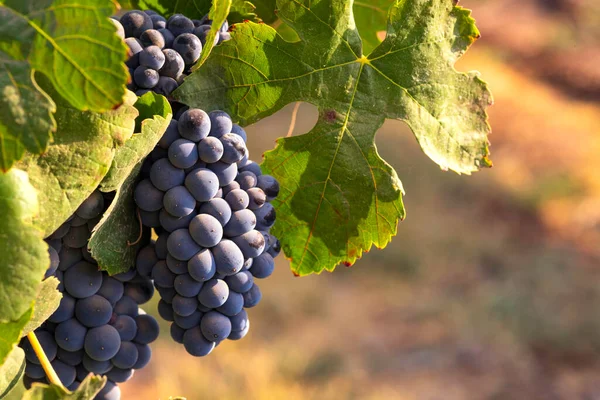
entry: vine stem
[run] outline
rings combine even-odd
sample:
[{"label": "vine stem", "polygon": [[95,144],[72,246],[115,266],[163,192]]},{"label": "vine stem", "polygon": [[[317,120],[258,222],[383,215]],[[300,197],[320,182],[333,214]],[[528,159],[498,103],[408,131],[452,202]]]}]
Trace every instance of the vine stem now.
[{"label": "vine stem", "polygon": [[62,383],[59,378],[52,366],[41,345],[37,337],[33,331],[32,331],[27,334],[27,337],[45,372],[47,376],[50,383],[58,386],[65,390],[67,390]]},{"label": "vine stem", "polygon": [[296,102],[294,106],[294,108],[292,112],[291,119],[288,131],[286,137],[288,137],[292,136],[292,134],[295,128],[298,111],[300,106],[300,102]]}]

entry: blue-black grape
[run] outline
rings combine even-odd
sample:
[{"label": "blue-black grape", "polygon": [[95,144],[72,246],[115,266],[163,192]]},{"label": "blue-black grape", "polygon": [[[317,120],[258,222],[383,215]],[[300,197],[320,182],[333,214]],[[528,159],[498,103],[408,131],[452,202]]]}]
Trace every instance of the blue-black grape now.
[{"label": "blue-black grape", "polygon": [[197,36],[190,32],[191,33],[183,33],[177,36],[173,42],[172,47],[181,55],[183,60],[186,65],[191,65],[195,63],[199,58],[202,50],[202,44],[200,40]]},{"label": "blue-black grape", "polygon": [[193,239],[187,229],[178,229],[170,234],[167,243],[168,252],[175,258],[182,261],[186,261],[192,258],[192,256],[202,249]]},{"label": "blue-black grape", "polygon": [[104,208],[104,198],[102,194],[98,191],[94,191],[87,199],[83,201],[76,211],[76,215],[82,218],[86,219],[90,219],[94,218],[98,216],[103,212]]},{"label": "blue-black grape", "polygon": [[252,274],[248,271],[242,271],[234,275],[228,276],[225,279],[225,281],[231,290],[240,293],[244,293],[248,291],[252,287],[253,283],[253,278]]},{"label": "blue-black grape", "polygon": [[114,307],[114,312],[119,315],[127,315],[133,317],[138,316],[138,306],[136,302],[132,299],[126,296],[124,296],[118,301]]},{"label": "blue-black grape", "polygon": [[200,326],[196,326],[184,332],[182,340],[185,348],[188,353],[194,356],[204,356],[209,354],[215,347],[215,343],[206,339],[202,333]]},{"label": "blue-black grape", "polygon": [[186,139],[178,139],[172,143],[169,147],[168,152],[168,156],[169,160],[174,166],[178,168],[185,169],[190,167],[194,165],[198,160],[198,151],[196,143]]},{"label": "blue-black grape", "polygon": [[226,236],[231,238],[239,236],[251,231],[256,227],[257,223],[257,219],[255,214],[250,210],[246,209],[242,209],[233,213],[229,221],[222,230]]},{"label": "blue-black grape", "polygon": [[219,307],[225,303],[229,295],[229,288],[225,282],[220,279],[210,279],[209,281],[205,282],[198,296],[198,299],[203,306],[210,308],[215,308]]},{"label": "blue-black grape", "polygon": [[[158,72],[154,69],[144,66],[139,65],[135,70],[133,75],[134,81],[136,85],[142,88],[149,89],[153,88],[158,82],[160,76]],[[141,52],[140,57],[141,59]]]},{"label": "blue-black grape", "polygon": [[143,225],[147,227],[160,227],[159,213],[158,211],[150,212],[139,209],[138,209],[140,217],[142,224]]},{"label": "blue-black grape", "polygon": [[225,186],[233,182],[238,172],[236,164],[228,164],[220,161],[215,163],[209,164],[206,167],[213,171],[218,178],[219,182],[219,186]]},{"label": "blue-black grape", "polygon": [[113,367],[106,375],[108,379],[116,383],[122,383],[128,381],[132,377],[134,373],[134,369],[123,369],[115,367]]},{"label": "blue-black grape", "polygon": [[74,248],[80,248],[86,245],[89,237],[89,229],[85,224],[80,226],[72,226],[67,234],[63,238],[63,242],[68,246]]},{"label": "blue-black grape", "polygon": [[274,208],[271,203],[267,202],[261,207],[253,211],[256,216],[257,224],[256,222],[257,229],[264,230],[268,230],[274,225],[276,218],[276,212]]},{"label": "blue-black grape", "polygon": [[25,371],[25,375],[33,379],[41,379],[45,378],[45,373],[44,368],[39,365],[31,363],[26,363]]},{"label": "blue-black grape", "polygon": [[192,314],[185,317],[175,313],[174,316],[174,322],[180,327],[184,329],[190,329],[200,324],[203,314],[202,312],[196,310]]},{"label": "blue-black grape", "polygon": [[112,364],[116,367],[122,369],[129,369],[133,367],[137,361],[138,357],[138,352],[137,348],[134,343],[126,341],[122,341],[119,350],[115,356],[111,360]]},{"label": "blue-black grape", "polygon": [[91,358],[86,354],[84,354],[82,362],[83,366],[86,370],[95,374],[105,374],[113,368],[113,364],[108,360],[99,361]]},{"label": "blue-black grape", "polygon": [[267,196],[267,201],[271,201],[279,195],[280,187],[278,181],[273,177],[269,175],[262,175],[258,177],[258,181],[257,186],[263,190]]},{"label": "blue-black grape", "polygon": [[196,205],[196,201],[195,199],[185,186],[175,186],[166,192],[163,200],[164,210],[173,216],[181,218],[189,215],[193,212]]},{"label": "blue-black grape", "polygon": [[239,135],[231,133],[225,133],[220,137],[221,143],[222,141],[224,151],[221,160],[226,163],[235,163],[239,161],[246,156],[248,151],[245,144],[243,140]]},{"label": "blue-black grape", "polygon": [[149,315],[144,314],[142,315],[138,315],[135,319],[137,327],[137,333],[134,339],[135,342],[141,344],[148,344],[156,340],[159,334],[159,326],[157,322],[153,317]]},{"label": "blue-black grape", "polygon": [[169,18],[167,22],[167,28],[176,36],[186,33],[192,33],[195,27],[193,21],[181,14],[175,14]]},{"label": "blue-black grape", "polygon": [[96,396],[93,400],[120,400],[121,396],[121,392],[119,387],[114,383],[109,380]]},{"label": "blue-black grape", "polygon": [[206,163],[214,163],[220,160],[224,153],[223,143],[217,138],[210,136],[201,140],[198,144],[198,148],[199,158]]},{"label": "blue-black grape", "polygon": [[77,351],[83,348],[86,335],[88,331],[86,327],[79,322],[76,318],[72,318],[57,325],[54,334],[55,340],[58,346],[68,351]]},{"label": "blue-black grape", "polygon": [[245,190],[239,189],[234,189],[225,195],[225,200],[233,211],[237,211],[245,209],[249,206],[249,196]]},{"label": "blue-black grape", "polygon": [[202,287],[203,283],[196,280],[186,273],[176,276],[174,283],[174,287],[177,293],[182,296],[187,297],[194,297],[198,295]]},{"label": "blue-black grape", "polygon": [[247,191],[248,190],[255,187],[258,181],[257,177],[253,172],[249,171],[243,171],[245,172],[240,172],[236,178],[236,180],[240,186],[240,188]]},{"label": "blue-black grape", "polygon": [[76,371],[74,367],[67,364],[59,360],[54,359],[51,363],[54,370],[58,376],[60,380],[63,385],[68,386],[72,384],[75,380],[76,376]]},{"label": "blue-black grape", "polygon": [[262,279],[269,277],[273,273],[275,265],[273,257],[268,253],[263,253],[254,259],[251,271],[253,276],[257,278]]},{"label": "blue-black grape", "polygon": [[83,361],[84,355],[85,353],[83,349],[76,351],[68,351],[63,349],[59,347],[57,350],[56,358],[67,364],[75,367]]},{"label": "blue-black grape", "polygon": [[167,243],[168,241],[169,233],[167,232],[162,232],[164,233],[160,233],[155,243],[155,250],[156,254],[159,259],[166,259],[168,251]]},{"label": "blue-black grape", "polygon": [[176,217],[170,214],[164,209],[162,209],[159,214],[160,227],[168,232],[172,232],[178,229],[186,228],[189,226],[190,222],[198,213],[194,210],[189,214],[183,217]]},{"label": "blue-black grape", "polygon": [[[163,34],[156,29],[150,29],[143,32],[140,36],[140,41],[144,47],[156,46],[160,50],[164,48],[166,44]],[[144,65],[141,60],[139,64]],[[163,64],[164,62],[164,54],[163,56]],[[150,64],[146,66],[152,67]]]},{"label": "blue-black grape", "polygon": [[177,275],[183,274],[187,273],[187,267],[188,261],[183,261],[175,259],[174,257],[169,254],[168,253],[166,260],[167,267],[168,267],[170,271]]},{"label": "blue-black grape", "polygon": [[255,306],[259,303],[262,298],[262,294],[259,288],[256,284],[253,284],[253,285],[248,292],[243,293],[244,303],[244,307],[246,308],[250,308]]},{"label": "blue-black grape", "polygon": [[170,334],[173,340],[178,343],[183,344],[183,338],[186,331],[186,330],[182,328],[178,325],[176,323],[172,323],[170,327]]},{"label": "blue-black grape", "polygon": [[158,143],[158,147],[155,148],[151,153],[151,154],[158,150],[158,149],[167,150],[174,141],[180,138],[178,127],[178,120],[172,119],[169,124],[166,130],[161,138]]},{"label": "blue-black grape", "polygon": [[159,94],[169,97],[171,94],[179,85],[176,80],[170,77],[165,76],[161,76],[157,84],[153,89],[153,91]]},{"label": "blue-black grape", "polygon": [[158,312],[161,318],[165,320],[170,322],[174,321],[174,313],[171,305],[163,300],[164,299],[160,299],[158,305]]},{"label": "blue-black grape", "polygon": [[246,163],[240,165],[239,170],[241,172],[249,171],[253,173],[258,177],[258,176],[262,175],[262,172],[259,165],[255,162],[248,159]]},{"label": "blue-black grape", "polygon": [[246,193],[247,193],[249,200],[248,205],[248,209],[252,210],[256,210],[262,207],[266,203],[267,199],[266,194],[260,188],[254,187],[248,189]]},{"label": "blue-black grape", "polygon": [[172,49],[162,49],[163,53],[165,56],[165,62],[163,66],[159,71],[160,75],[165,76],[172,78],[176,80],[181,76],[184,70],[185,66],[184,60],[179,53]]},{"label": "blue-black grape", "polygon": [[174,288],[166,288],[156,285],[156,288],[160,295],[161,299],[170,304],[171,304],[174,297],[177,294]]},{"label": "blue-black grape", "polygon": [[218,198],[213,198],[208,201],[203,203],[199,208],[199,212],[201,213],[210,215],[217,219],[222,226],[226,225],[229,221],[231,217],[232,213],[231,207],[229,205],[224,199]]},{"label": "blue-black grape", "polygon": [[94,295],[99,289],[102,283],[102,273],[99,271],[97,266],[85,261],[80,261],[65,271],[64,276],[64,280],[65,290],[72,296],[76,298],[85,298]]},{"label": "blue-black grape", "polygon": [[218,342],[227,338],[231,332],[231,323],[228,317],[216,311],[211,311],[203,316],[200,325],[202,333],[207,340]]},{"label": "blue-black grape", "polygon": [[244,300],[243,295],[232,290],[229,294],[227,301],[221,306],[217,308],[217,311],[227,316],[233,316],[241,312],[244,306]]},{"label": "blue-black grape", "polygon": [[82,260],[83,256],[80,248],[72,248],[66,245],[63,245],[59,253],[59,264],[58,269],[61,271],[65,271],[69,268],[74,265],[78,262]]},{"label": "blue-black grape", "polygon": [[78,300],[75,309],[75,316],[80,323],[89,328],[100,326],[109,322],[112,316],[113,308],[110,302],[100,295],[95,295]]},{"label": "blue-black grape", "polygon": [[208,214],[199,214],[194,217],[190,223],[189,228],[190,236],[201,246],[207,248],[215,246],[221,241],[223,234],[223,227],[217,219]]},{"label": "blue-black grape", "polygon": [[109,360],[116,355],[119,349],[121,341],[118,331],[112,325],[104,325],[102,326],[89,329],[85,337],[84,348],[87,355],[94,360],[101,361]]},{"label": "blue-black grape", "polygon": [[168,159],[164,158],[155,162],[152,166],[150,172],[150,179],[153,185],[160,190],[166,191],[172,188],[183,184],[185,177],[185,172],[182,170],[172,165]]},{"label": "blue-black grape", "polygon": [[[131,37],[125,39],[125,43],[128,47],[129,51],[129,58],[126,62],[127,67],[134,69],[139,66],[139,53],[143,50],[143,46],[139,39]],[[130,72],[131,76],[133,74]]]},{"label": "blue-black grape", "polygon": [[[136,257],[136,269],[138,273],[142,276],[147,278],[151,275],[152,269],[158,260],[155,250],[153,245],[148,245],[139,251]],[[161,226],[163,223],[161,219]],[[101,292],[102,288],[98,291]],[[161,209],[161,214],[163,212]],[[104,280],[103,283],[104,286]]]},{"label": "blue-black grape", "polygon": [[185,297],[178,294],[173,297],[172,306],[175,313],[185,317],[191,315],[196,309],[198,305],[198,299],[195,297]]},{"label": "blue-black grape", "polygon": [[126,315],[118,315],[115,319],[111,324],[117,331],[122,341],[129,341],[133,340],[137,333],[137,325],[133,317]]},{"label": "blue-black grape", "polygon": [[156,30],[161,29],[165,29],[167,20],[162,16],[157,14],[152,14],[154,15],[150,15],[151,21],[152,19],[154,29]]},{"label": "blue-black grape", "polygon": [[224,275],[224,276],[231,275],[237,272],[242,268],[244,261],[244,255],[238,246],[231,240],[224,239],[211,249],[215,262],[217,273]]},{"label": "blue-black grape", "polygon": [[198,109],[189,109],[183,113],[178,120],[178,128],[181,136],[194,142],[198,142],[203,139],[206,138],[211,130],[211,120],[208,114],[202,110]]},{"label": "blue-black grape", "polygon": [[151,281],[147,279],[142,279],[140,276],[140,279],[136,279],[126,283],[125,286],[125,295],[133,299],[139,305],[147,303],[152,297],[154,293],[154,287]]},{"label": "blue-black grape", "polygon": [[153,24],[151,18],[145,13],[141,11],[137,10],[133,10],[126,13],[121,17],[120,22],[124,29],[126,37],[134,37],[139,38],[140,35],[145,31],[153,28]]},{"label": "blue-black grape", "polygon": [[138,207],[143,210],[151,212],[160,210],[163,206],[163,202],[164,192],[156,188],[149,179],[144,179],[138,183],[134,191],[134,199]]},{"label": "blue-black grape", "polygon": [[240,189],[240,186],[238,182],[234,180],[227,185],[222,187],[223,194],[224,198],[230,192],[237,189]]},{"label": "blue-black grape", "polygon": [[[40,332],[36,332],[36,335],[41,346],[49,360],[53,360],[56,356],[58,347],[56,342],[52,334],[46,331],[42,331]],[[40,362],[32,347],[27,338],[23,338],[21,344],[25,353],[26,359],[30,362],[39,365]]]},{"label": "blue-black grape", "polygon": [[135,369],[140,369],[146,366],[150,360],[152,352],[150,346],[146,344],[142,344],[136,343],[135,344],[138,350],[138,359],[136,363],[133,367]]},{"label": "blue-black grape", "polygon": [[236,135],[241,136],[245,143],[247,140],[247,135],[244,129],[240,126],[236,124],[233,124],[232,126],[231,133],[238,134]]},{"label": "blue-black grape", "polygon": [[159,260],[155,265],[152,271],[152,277],[155,284],[161,287],[169,288],[174,286],[174,282],[176,275],[171,272],[168,267],[165,260]]},{"label": "blue-black grape", "polygon": [[220,110],[210,111],[209,115],[211,123],[211,128],[210,135],[219,138],[224,135],[231,132],[233,125],[232,121],[229,115],[223,111]]},{"label": "blue-black grape", "polygon": [[[140,66],[145,67],[152,69],[156,71],[160,70],[163,66],[165,62],[165,56],[160,47],[155,45],[151,45],[146,47],[139,54],[139,60]],[[158,36],[161,34],[157,32]],[[157,82],[152,86],[155,86]],[[145,87],[145,86],[139,85]]]},{"label": "blue-black grape", "polygon": [[213,277],[216,271],[216,266],[214,258],[210,250],[209,249],[205,249],[195,254],[188,262],[187,265],[187,269],[191,277],[197,281],[201,282],[205,282]]},{"label": "blue-black grape", "polygon": [[185,178],[185,186],[187,188],[197,201],[202,202],[212,199],[219,190],[219,180],[217,175],[210,170],[201,168],[190,172]]}]

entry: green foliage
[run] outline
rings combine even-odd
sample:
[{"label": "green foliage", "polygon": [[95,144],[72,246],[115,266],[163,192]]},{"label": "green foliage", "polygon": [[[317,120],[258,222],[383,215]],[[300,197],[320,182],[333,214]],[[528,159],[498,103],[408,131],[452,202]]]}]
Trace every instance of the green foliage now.
[{"label": "green foliage", "polygon": [[143,10],[149,9],[157,12],[167,18],[172,15],[178,13],[182,14],[191,19],[199,19],[208,13],[211,7],[211,0],[179,0],[175,1],[171,0],[132,0],[125,3],[126,8],[133,8]]},{"label": "green foliage", "polygon": [[54,312],[58,307],[62,298],[62,294],[57,289],[60,281],[55,277],[50,277],[42,281],[38,286],[38,291],[33,308],[33,313],[31,318],[23,329],[21,336],[24,336],[33,331],[43,324]]},{"label": "green foliage", "polygon": [[137,239],[141,232],[133,196],[136,180],[143,161],[152,150],[162,136],[169,124],[172,113],[171,108],[166,98],[149,91],[143,96],[139,98],[135,105],[139,112],[138,120],[141,120],[141,132],[133,135],[116,153],[110,170],[100,185],[100,190],[107,192],[117,190],[115,198],[94,231],[88,245],[92,255],[103,270],[107,270],[111,275],[126,271],[133,266],[139,245],[130,245],[130,243],[139,242]]},{"label": "green foliage", "polygon": [[[0,207],[2,218],[0,225],[0,284],[0,322],[10,322],[20,319],[25,312],[29,309],[37,293],[37,287],[49,265],[49,258],[46,244],[40,231],[33,226],[32,219],[38,211],[38,197],[35,189],[30,183],[26,172],[15,168],[8,172],[0,175]],[[9,353],[0,351],[0,360]],[[19,331],[25,326],[20,324]]]},{"label": "green foliage", "polygon": [[123,62],[126,56],[126,46],[115,33],[115,26],[106,18],[115,12],[113,2],[100,0],[4,0],[0,6],[0,62],[4,67],[0,73],[0,90],[3,94],[0,101],[0,169],[7,170],[22,157],[25,150],[35,154],[43,153],[50,141],[55,124],[52,114],[55,110],[54,100],[41,90],[34,75],[35,71],[44,74],[58,93],[75,108],[81,110],[104,111],[122,103],[128,74]]},{"label": "green foliage", "polygon": [[231,40],[217,47],[202,69],[191,75],[174,94],[180,102],[209,109],[224,109],[243,124],[248,124],[272,114],[290,102],[307,101],[319,107],[320,116],[316,125],[308,134],[279,140],[276,148],[265,155],[264,169],[280,181],[282,191],[276,202],[278,218],[274,233],[280,237],[284,251],[291,260],[293,272],[301,275],[333,269],[340,261],[350,265],[373,245],[384,247],[396,233],[397,223],[405,214],[401,197],[403,190],[395,171],[378,154],[374,142],[375,134],[386,118],[403,120],[410,126],[424,152],[443,168],[467,174],[490,165],[487,135],[489,131],[485,109],[491,102],[491,94],[477,73],[459,73],[452,66],[479,35],[469,11],[453,5],[452,0],[397,0],[390,9],[387,37],[368,57],[363,55],[362,43],[353,18],[351,0],[296,1],[278,1],[279,17],[295,29],[302,40],[296,43],[286,43],[269,25],[250,23],[236,25]]},{"label": "green foliage", "polygon": [[226,20],[230,10],[232,2],[231,0],[214,0],[209,13],[209,17],[212,21],[211,28],[207,36],[205,44],[202,49],[201,55],[198,61],[194,66],[193,70],[196,70],[200,68],[210,54],[214,46],[214,42],[220,28]]},{"label": "green foliage", "polygon": [[363,52],[367,54],[371,52],[382,41],[377,37],[378,32],[386,31],[387,25],[387,14],[390,7],[394,2],[391,0],[363,0],[354,2],[354,16],[356,24],[361,36],[363,47]]},{"label": "green foliage", "polygon": [[277,7],[277,0],[252,0],[252,2],[255,7],[255,12],[258,17],[265,23],[270,24],[277,20],[277,15],[275,11]]},{"label": "green foliage", "polygon": [[256,7],[252,3],[251,1],[243,0],[233,0],[231,6],[230,12],[227,18],[228,22],[231,24],[239,23],[248,20],[258,22],[257,16],[255,12]]},{"label": "green foliage", "polygon": [[39,216],[35,220],[35,224],[48,236],[58,228],[96,188],[107,173],[115,156],[116,149],[123,145],[132,135],[138,113],[133,105],[138,98],[129,91],[125,103],[116,109],[101,113],[86,111],[80,111],[72,107],[49,86],[42,86],[55,98],[58,108],[56,114],[58,128],[53,143],[43,155],[28,154],[18,166],[28,171],[31,184],[37,189],[40,206]]},{"label": "green foliage", "polygon": [[85,378],[77,389],[73,392],[52,384],[48,385],[38,383],[33,385],[31,389],[26,392],[22,398],[22,400],[88,400],[93,399],[96,394],[106,385],[107,377],[90,374]]},{"label": "green foliage", "polygon": [[30,303],[30,308],[19,318],[13,321],[2,323],[0,323],[0,365],[4,365],[3,364],[18,342],[24,327],[31,318],[33,310]]},{"label": "green foliage", "polygon": [[0,399],[4,398],[19,382],[24,373],[25,367],[25,355],[23,350],[19,347],[14,347],[5,361],[0,367]]}]

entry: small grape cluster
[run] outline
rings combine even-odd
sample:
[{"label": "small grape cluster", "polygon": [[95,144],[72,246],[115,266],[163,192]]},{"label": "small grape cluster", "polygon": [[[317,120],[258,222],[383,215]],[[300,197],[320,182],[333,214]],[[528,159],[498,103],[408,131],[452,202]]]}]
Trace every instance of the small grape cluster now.
[{"label": "small grape cluster", "polygon": [[[99,221],[111,198],[96,190],[82,203],[73,216],[57,229],[47,240],[51,263],[45,277],[55,276],[60,282],[58,289],[63,294],[59,307],[35,333],[53,367],[64,386],[74,391],[89,373],[107,375],[107,384],[94,399],[99,400],[119,400],[120,390],[116,383],[124,382],[132,377],[134,370],[142,368],[149,362],[151,355],[149,344],[158,337],[158,322],[137,306],[150,300],[154,292],[154,288],[150,280],[139,275],[134,267],[125,273],[109,276],[105,271],[99,271],[97,264],[86,247],[92,230]],[[28,339],[24,338],[20,344],[26,355],[25,384],[28,388],[34,382],[46,382],[45,373]]]},{"label": "small grape cluster", "polygon": [[178,120],[172,120],[166,132],[148,158],[142,170],[143,179],[136,186],[134,196],[143,225],[154,228],[158,235],[155,248],[141,249],[136,264],[139,275],[152,278],[160,295],[159,312],[162,318],[172,322],[171,333],[174,340],[183,344],[187,352],[195,356],[207,355],[224,339],[240,340],[249,330],[249,321],[245,308],[253,307],[261,300],[261,293],[253,278],[267,278],[274,271],[274,259],[280,251],[279,241],[269,232],[275,221],[275,211],[270,202],[279,194],[279,184],[272,176],[262,174],[259,165],[248,159],[245,130],[233,123],[224,111],[205,112],[199,109],[187,109]]},{"label": "small grape cluster", "polygon": [[[130,74],[133,80],[129,87],[139,96],[151,90],[160,94],[167,96],[180,85],[192,66],[198,61],[212,23],[206,16],[199,20],[192,20],[180,14],[175,14],[167,20],[153,11],[144,11],[134,10],[126,13],[118,20],[116,18],[112,20],[117,27],[118,34],[125,40],[131,55],[126,63],[130,70]],[[215,45],[230,38],[227,21],[220,28],[219,32],[215,39]]]}]

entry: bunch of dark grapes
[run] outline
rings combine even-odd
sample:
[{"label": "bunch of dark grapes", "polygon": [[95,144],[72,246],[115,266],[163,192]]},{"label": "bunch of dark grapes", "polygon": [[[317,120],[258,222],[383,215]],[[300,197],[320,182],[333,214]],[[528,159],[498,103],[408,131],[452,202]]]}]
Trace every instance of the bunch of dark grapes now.
[{"label": "bunch of dark grapes", "polygon": [[[96,190],[89,198],[84,201],[74,214],[46,240],[49,246],[51,264],[45,277],[55,276],[60,281],[59,289],[63,296],[58,308],[52,315],[35,333],[60,380],[69,390],[75,390],[89,373],[107,375],[107,384],[94,399],[99,400],[119,400],[120,390],[116,383],[125,382],[133,376],[134,370],[142,368],[149,362],[151,355],[149,344],[158,337],[158,322],[137,306],[150,300],[155,290],[150,279],[140,276],[133,267],[128,272],[110,276],[105,272],[99,270],[96,262],[87,249],[87,243],[93,228],[98,223],[111,199]],[[24,338],[20,345],[26,353],[25,384],[28,388],[34,382],[47,382],[44,371],[28,340]]]},{"label": "bunch of dark grapes", "polygon": [[[139,96],[151,90],[160,94],[167,96],[180,85],[192,66],[198,61],[212,23],[206,16],[199,20],[192,20],[180,14],[173,15],[168,20],[152,11],[142,11],[134,10],[126,13],[118,20],[113,19],[119,33],[129,48],[131,56],[127,62],[132,80],[129,88]],[[215,38],[215,45],[230,38],[227,21],[220,28],[219,33]]]},{"label": "bunch of dark grapes", "polygon": [[136,264],[139,275],[152,278],[160,295],[159,312],[162,318],[172,322],[171,333],[174,340],[183,344],[188,352],[195,356],[207,355],[224,339],[240,340],[249,330],[249,321],[245,308],[253,307],[261,300],[261,293],[254,278],[267,278],[274,270],[274,258],[280,251],[279,241],[269,232],[275,221],[275,211],[270,202],[279,193],[279,184],[272,176],[262,174],[259,165],[249,160],[245,132],[223,111],[205,112],[199,109],[187,109],[178,120],[173,120],[162,138],[147,160],[143,173],[147,176],[137,184],[134,195],[144,225],[153,227],[159,235],[155,247],[140,250]]}]

